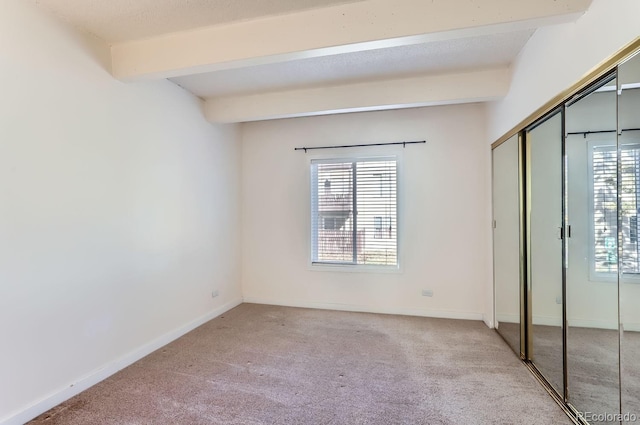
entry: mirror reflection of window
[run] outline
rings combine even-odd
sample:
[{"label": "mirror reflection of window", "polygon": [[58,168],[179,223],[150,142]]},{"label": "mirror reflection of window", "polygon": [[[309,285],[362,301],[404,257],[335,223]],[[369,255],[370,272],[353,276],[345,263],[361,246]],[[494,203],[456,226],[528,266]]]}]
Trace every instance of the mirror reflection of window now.
[{"label": "mirror reflection of window", "polygon": [[[614,140],[611,144],[604,146],[596,146],[592,148],[591,163],[592,179],[591,177],[593,211],[591,218],[593,237],[593,246],[592,271],[597,274],[607,274],[611,277],[615,277],[618,263],[617,226],[617,153]],[[622,264],[622,274],[633,276],[640,273],[640,246],[638,242],[638,222],[637,218],[640,206],[640,144],[625,144],[620,150],[621,168],[621,217],[623,250]]]},{"label": "mirror reflection of window", "polygon": [[622,273],[619,288],[620,322],[619,327],[622,331],[620,338],[621,405],[623,413],[630,412],[640,416],[640,365],[637,360],[640,354],[640,287],[638,233],[639,182],[640,132],[640,54],[620,65],[618,70],[619,84],[617,92],[619,134],[617,139],[620,152],[620,165],[621,179],[619,186],[621,210],[621,229],[620,265]]}]

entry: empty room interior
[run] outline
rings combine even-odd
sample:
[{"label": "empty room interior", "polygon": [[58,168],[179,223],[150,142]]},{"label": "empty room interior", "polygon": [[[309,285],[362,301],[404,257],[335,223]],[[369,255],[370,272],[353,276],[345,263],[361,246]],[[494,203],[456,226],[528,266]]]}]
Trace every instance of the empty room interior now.
[{"label": "empty room interior", "polygon": [[0,0],[0,424],[625,424],[640,421],[640,56],[640,0],[110,0]]}]

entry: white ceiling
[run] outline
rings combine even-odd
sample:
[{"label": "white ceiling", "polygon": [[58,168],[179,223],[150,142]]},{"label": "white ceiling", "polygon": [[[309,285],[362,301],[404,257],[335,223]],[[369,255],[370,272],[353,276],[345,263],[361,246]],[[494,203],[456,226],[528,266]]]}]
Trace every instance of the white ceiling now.
[{"label": "white ceiling", "polygon": [[37,4],[48,9],[73,25],[97,36],[107,42],[113,43],[140,39],[202,27],[277,15],[340,4],[357,2],[362,0],[32,0]]},{"label": "white ceiling", "polygon": [[111,73],[122,81],[140,81],[167,78],[205,100],[203,110],[210,122],[231,122],[343,112],[480,101],[499,98],[507,93],[510,75],[508,69],[537,28],[576,21],[589,8],[590,0],[294,0],[26,0],[46,9],[84,32],[93,34],[111,45]]},{"label": "white ceiling", "polygon": [[320,57],[185,76],[170,79],[184,88],[202,98],[271,91],[328,84],[338,84],[364,80],[401,77],[410,75],[455,72],[493,67],[508,66],[514,59],[533,33],[533,30],[521,31],[450,40]]}]

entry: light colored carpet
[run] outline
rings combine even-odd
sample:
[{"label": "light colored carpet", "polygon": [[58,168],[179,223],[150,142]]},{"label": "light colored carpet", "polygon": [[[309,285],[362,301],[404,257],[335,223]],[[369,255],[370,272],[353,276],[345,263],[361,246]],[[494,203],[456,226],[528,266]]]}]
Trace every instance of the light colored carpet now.
[{"label": "light colored carpet", "polygon": [[520,354],[520,323],[516,323],[500,322],[498,331],[516,354],[518,357]]},{"label": "light colored carpet", "polygon": [[640,332],[624,331],[622,335],[621,348],[621,360],[622,412],[626,413],[628,412],[633,413],[640,418],[640,365],[638,361],[638,356],[640,352]]},{"label": "light colored carpet", "polygon": [[[569,401],[580,411],[598,414],[620,412],[620,398],[622,394],[622,414],[631,413],[640,417],[640,368],[638,364],[637,357],[640,352],[640,332],[625,332],[620,346],[618,330],[610,330],[589,328],[569,327],[567,333]],[[562,330],[558,327],[534,325],[534,359],[543,374],[562,389]],[[592,425],[610,423],[610,421],[592,421]],[[620,366],[622,370],[622,379],[620,379]],[[621,349],[622,357],[618,356]]]},{"label": "light colored carpet", "polygon": [[247,304],[242,304],[39,417],[33,424],[409,424],[509,424],[572,424],[569,420],[498,335],[481,322],[343,312]]},{"label": "light colored carpet", "polygon": [[[619,345],[618,331],[590,328],[570,327],[567,334],[569,394],[569,401],[579,411],[592,413],[593,415],[620,412],[620,396],[622,396],[622,414],[630,413],[640,417],[640,368],[638,364],[637,357],[640,352],[640,332],[625,331]],[[534,325],[534,362],[542,373],[561,390],[563,386],[562,377],[562,329],[557,327]],[[519,324],[509,323],[500,323],[499,331],[512,347],[519,347]],[[592,425],[610,423],[606,421],[592,421]],[[619,349],[621,354],[619,365]]]}]

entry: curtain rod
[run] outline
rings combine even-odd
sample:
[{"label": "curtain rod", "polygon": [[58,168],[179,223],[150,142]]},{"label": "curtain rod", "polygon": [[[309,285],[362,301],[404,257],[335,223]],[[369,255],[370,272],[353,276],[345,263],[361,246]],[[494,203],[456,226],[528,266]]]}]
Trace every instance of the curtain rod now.
[{"label": "curtain rod", "polygon": [[[572,132],[568,132],[567,135],[577,135],[582,134],[585,139],[587,134],[591,134],[610,133],[614,133],[618,130],[599,130],[597,131],[592,131]],[[627,129],[622,129],[621,132],[630,131],[640,131],[640,128],[631,128]]]},{"label": "curtain rod", "polygon": [[304,147],[294,148],[295,151],[302,150],[306,153],[309,150],[327,149],[342,148],[364,147],[375,146],[398,145],[403,145],[403,148],[410,144],[422,144],[427,142],[425,140],[421,141],[396,142],[384,143],[363,144],[349,145],[324,146],[314,147]]}]

